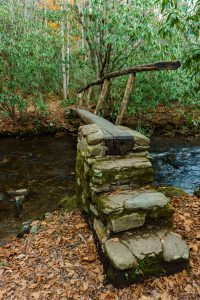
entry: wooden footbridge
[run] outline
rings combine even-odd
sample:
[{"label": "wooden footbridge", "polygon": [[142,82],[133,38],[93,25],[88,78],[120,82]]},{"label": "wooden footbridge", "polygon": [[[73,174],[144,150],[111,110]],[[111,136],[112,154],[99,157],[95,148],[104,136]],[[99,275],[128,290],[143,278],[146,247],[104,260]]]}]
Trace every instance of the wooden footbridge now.
[{"label": "wooden footbridge", "polygon": [[[131,67],[131,68],[113,72],[107,74],[101,78],[91,82],[85,86],[78,90],[77,94],[78,98],[77,103],[77,108],[80,108],[84,105],[88,109],[90,102],[92,94],[92,88],[97,85],[102,85],[101,92],[95,109],[94,114],[98,114],[101,109],[102,109],[106,96],[108,92],[111,79],[118,77],[130,75],[129,76],[127,84],[124,95],[118,115],[115,124],[117,125],[121,124],[121,122],[127,110],[129,100],[131,96],[132,91],[134,87],[136,78],[136,73],[143,72],[155,71],[170,70],[174,70],[178,69],[182,64],[178,61],[169,61],[167,62],[159,62],[150,64],[135,66]],[[84,95],[87,91],[86,101],[84,101]]]},{"label": "wooden footbridge", "polygon": [[[129,283],[146,277],[164,275],[187,268],[189,256],[189,250],[186,244],[179,235],[171,231],[172,218],[173,210],[167,197],[152,186],[153,176],[153,171],[148,151],[149,147],[149,139],[140,133],[123,126],[117,126],[97,115],[103,104],[108,90],[110,79],[119,76],[129,75],[129,77],[121,107],[116,123],[120,123],[126,110],[137,72],[157,70],[172,70],[180,67],[180,62],[167,62],[134,67],[129,69],[111,73],[87,85],[78,91],[79,95],[78,108],[69,108],[68,118],[79,117],[86,125],[79,127],[76,164],[77,197],[80,207],[87,215],[105,259],[107,267],[106,271],[109,278],[115,285],[118,279]],[[102,90],[96,107],[95,114],[79,108],[83,105],[83,92],[88,91],[86,105],[87,107],[90,101],[92,86],[102,84]]]},{"label": "wooden footbridge", "polygon": [[86,110],[70,108],[68,118],[80,118],[86,124],[79,128],[77,149],[76,166],[77,198],[80,208],[87,216],[106,262],[106,273],[113,284],[120,284],[120,282],[131,283],[145,278],[169,274],[188,267],[189,249],[182,237],[171,231],[173,210],[167,197],[152,185],[153,177],[153,170],[148,151],[149,147],[149,139],[140,133],[123,126],[117,126],[106,120]]}]

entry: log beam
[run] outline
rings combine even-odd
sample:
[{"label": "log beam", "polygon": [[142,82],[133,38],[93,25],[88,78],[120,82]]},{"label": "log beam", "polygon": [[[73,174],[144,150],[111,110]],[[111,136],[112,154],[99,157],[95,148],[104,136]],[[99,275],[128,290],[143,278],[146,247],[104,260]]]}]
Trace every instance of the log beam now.
[{"label": "log beam", "polygon": [[105,80],[105,79],[109,80],[109,79],[118,77],[131,74],[134,73],[148,71],[153,71],[170,70],[174,70],[178,69],[181,65],[182,64],[178,61],[170,61],[168,62],[161,62],[149,64],[144,65],[134,66],[128,69],[112,72],[107,74],[103,77],[96,80],[90,83],[84,87],[82,88],[77,92],[78,94],[88,89],[92,86],[102,84]]}]

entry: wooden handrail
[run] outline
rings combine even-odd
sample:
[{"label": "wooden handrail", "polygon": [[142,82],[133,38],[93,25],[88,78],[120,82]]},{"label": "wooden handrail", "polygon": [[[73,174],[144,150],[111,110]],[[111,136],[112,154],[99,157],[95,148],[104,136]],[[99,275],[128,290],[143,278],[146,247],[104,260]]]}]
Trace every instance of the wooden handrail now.
[{"label": "wooden handrail", "polygon": [[128,69],[112,72],[107,74],[103,77],[96,80],[88,84],[84,87],[79,90],[78,90],[77,94],[79,94],[82,92],[87,90],[88,89],[92,86],[102,84],[105,80],[105,79],[109,80],[109,79],[122,76],[127,75],[134,73],[148,71],[154,71],[169,70],[173,70],[178,69],[181,65],[182,64],[178,61],[170,61],[166,62],[161,62],[149,64],[144,65],[134,66]]}]

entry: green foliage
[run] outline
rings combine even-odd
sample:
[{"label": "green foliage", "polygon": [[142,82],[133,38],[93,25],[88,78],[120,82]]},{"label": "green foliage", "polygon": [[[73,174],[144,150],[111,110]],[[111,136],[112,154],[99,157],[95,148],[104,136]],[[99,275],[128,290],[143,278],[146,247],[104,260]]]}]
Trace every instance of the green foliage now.
[{"label": "green foliage", "polygon": [[[112,71],[123,69],[135,65],[161,61],[180,60],[183,66],[177,71],[168,71],[138,74],[135,87],[131,97],[128,110],[130,115],[137,115],[144,111],[152,110],[159,104],[169,105],[175,101],[182,102],[185,106],[190,104],[197,105],[199,101],[199,60],[200,56],[199,43],[199,0],[194,1],[164,0],[142,0],[116,1],[91,0],[84,2],[78,0],[74,6],[64,0],[62,8],[55,10],[45,9],[39,5],[37,1],[23,2],[25,1],[2,0],[0,10],[0,111],[12,117],[16,123],[16,113],[21,112],[25,113],[30,104],[43,113],[47,113],[48,107],[45,101],[49,95],[62,95],[63,77],[63,66],[65,67],[68,78],[68,98],[61,102],[63,106],[75,103],[77,90],[87,83]],[[112,80],[107,103],[102,112],[110,116],[114,120],[119,110],[127,81],[127,76]],[[95,102],[99,95],[99,88],[93,89],[92,98]],[[62,60],[61,50],[70,52]],[[64,27],[64,39],[61,35],[62,23]]]},{"label": "green foliage", "polygon": [[[78,6],[70,6],[72,17],[76,20],[71,34],[82,35],[84,47],[80,47],[80,40],[76,41],[76,55],[74,64],[80,67],[75,67],[76,88],[81,87],[92,80],[102,76],[106,73],[115,70],[126,68],[132,65],[142,64],[159,61],[180,60],[182,64],[181,70],[175,71],[168,71],[149,73],[137,74],[136,87],[134,88],[128,110],[131,115],[138,114],[138,111],[147,111],[155,108],[158,104],[169,105],[175,101],[179,101],[184,105],[197,104],[199,100],[199,78],[198,71],[199,65],[197,61],[199,57],[199,51],[193,43],[188,44],[188,34],[185,33],[186,23],[191,24],[187,30],[190,34],[192,40],[197,37],[197,30],[198,24],[196,11],[198,11],[195,5],[195,9],[194,18],[185,7],[181,8],[178,1],[174,0],[152,1],[148,0],[142,1],[130,1],[126,4],[122,1],[118,1],[117,6],[115,1],[105,1],[97,0],[95,1],[90,1],[84,7]],[[118,113],[123,96],[127,80],[124,76],[123,78],[113,79],[108,98],[110,98],[103,110],[104,115],[109,113],[113,121]],[[188,73],[189,68],[192,72]],[[105,59],[109,56],[109,60]],[[194,48],[194,51],[189,51]]]},{"label": "green foliage", "polygon": [[165,32],[168,27],[176,36],[180,36],[185,50],[184,49],[185,58],[183,59],[184,63],[184,67],[188,69],[193,72],[199,72],[200,68],[198,63],[200,60],[200,46],[199,41],[200,19],[199,20],[200,12],[200,0],[187,0],[183,2],[176,0],[158,0],[161,4],[162,9],[161,12],[163,13],[166,20],[166,23],[162,25],[160,32],[161,33]]},{"label": "green foliage", "polygon": [[25,100],[23,99],[18,95],[12,93],[8,91],[7,93],[0,93],[0,112],[3,112],[4,116],[8,116],[12,118],[14,125],[16,125],[16,111],[22,111],[26,108],[27,104]]},{"label": "green foliage", "polygon": [[[60,71],[59,73],[60,60],[57,55],[59,48],[59,40],[57,36],[52,34],[50,30],[41,23],[42,18],[40,10],[33,11],[33,7],[28,7],[26,12],[23,2],[17,1],[13,7],[11,1],[1,3],[0,14],[0,30],[1,34],[0,55],[0,72],[1,110],[7,110],[15,123],[16,119],[16,113],[20,111],[25,111],[29,104],[33,104],[36,108],[43,112],[47,112],[47,107],[44,101],[45,95],[51,92],[58,93],[60,90]],[[57,46],[52,47],[55,41]],[[27,100],[31,97],[34,100]]]}]

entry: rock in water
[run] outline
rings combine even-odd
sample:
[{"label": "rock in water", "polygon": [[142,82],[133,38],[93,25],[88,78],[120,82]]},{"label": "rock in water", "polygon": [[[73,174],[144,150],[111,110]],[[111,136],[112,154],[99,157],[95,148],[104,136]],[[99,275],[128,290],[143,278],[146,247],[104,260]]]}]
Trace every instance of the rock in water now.
[{"label": "rock in water", "polygon": [[5,194],[4,193],[0,193],[0,201],[4,201],[6,198]]},{"label": "rock in water", "polygon": [[6,192],[10,195],[19,196],[27,196],[30,192],[30,190],[28,189],[19,189],[17,190],[10,191]]},{"label": "rock in water", "polygon": [[20,226],[20,230],[18,236],[19,237],[23,237],[24,234],[28,234],[30,232],[31,226],[30,227],[31,222],[30,220],[30,222],[26,222],[22,223],[21,228]]},{"label": "rock in water", "polygon": [[23,202],[25,198],[25,196],[16,196],[14,200],[14,204],[17,208],[21,208],[23,204]]}]

